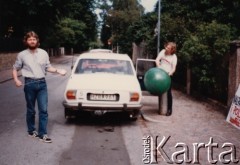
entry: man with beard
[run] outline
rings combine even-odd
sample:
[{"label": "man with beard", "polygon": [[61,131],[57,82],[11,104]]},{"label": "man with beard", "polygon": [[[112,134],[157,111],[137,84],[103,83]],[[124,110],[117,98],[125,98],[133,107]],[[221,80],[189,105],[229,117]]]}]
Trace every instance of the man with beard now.
[{"label": "man with beard", "polygon": [[[47,143],[51,143],[53,141],[47,135],[48,111],[47,113],[48,101],[48,97],[47,86],[45,78],[46,72],[57,73],[64,76],[66,74],[66,70],[62,69],[57,69],[51,66],[49,59],[48,53],[44,50],[39,48],[39,39],[38,35],[34,32],[30,30],[24,37],[23,41],[27,48],[19,53],[15,62],[13,66],[13,76],[16,86],[19,87],[24,85],[24,89],[25,97],[27,108],[26,118],[28,133],[29,137],[37,137],[42,141]],[[39,123],[38,132],[36,131],[35,124],[35,104],[36,100],[38,104],[39,118]],[[17,73],[20,69],[25,80],[25,85],[18,79]]]}]

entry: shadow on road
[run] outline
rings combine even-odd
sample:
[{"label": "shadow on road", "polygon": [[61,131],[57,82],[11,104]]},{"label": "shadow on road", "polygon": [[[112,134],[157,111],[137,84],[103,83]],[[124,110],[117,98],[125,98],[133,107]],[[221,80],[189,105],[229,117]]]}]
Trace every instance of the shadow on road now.
[{"label": "shadow on road", "polygon": [[71,118],[66,119],[66,124],[69,125],[76,125],[98,126],[109,126],[109,125],[113,126],[117,126],[128,125],[136,122],[130,120],[127,113],[116,112],[112,113],[106,113],[102,115],[96,115],[92,113],[88,112],[82,112]]}]

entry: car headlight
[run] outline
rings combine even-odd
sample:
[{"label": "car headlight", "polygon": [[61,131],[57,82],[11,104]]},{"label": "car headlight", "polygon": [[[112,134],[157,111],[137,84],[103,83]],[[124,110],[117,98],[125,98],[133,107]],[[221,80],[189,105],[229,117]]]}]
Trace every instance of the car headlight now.
[{"label": "car headlight", "polygon": [[77,91],[75,90],[68,90],[66,93],[66,95],[67,99],[71,100],[76,99],[76,95]]},{"label": "car headlight", "polygon": [[130,102],[135,102],[139,101],[140,96],[139,93],[135,92],[131,92],[130,95]]}]

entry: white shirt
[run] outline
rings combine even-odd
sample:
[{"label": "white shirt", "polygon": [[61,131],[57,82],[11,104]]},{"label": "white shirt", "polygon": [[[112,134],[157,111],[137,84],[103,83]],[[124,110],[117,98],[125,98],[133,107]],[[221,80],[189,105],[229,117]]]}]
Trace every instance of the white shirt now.
[{"label": "white shirt", "polygon": [[156,59],[156,63],[160,65],[156,65],[160,68],[166,71],[170,76],[173,75],[174,71],[175,73],[177,62],[177,58],[176,54],[168,55],[165,54],[165,49],[163,49],[158,55]]}]

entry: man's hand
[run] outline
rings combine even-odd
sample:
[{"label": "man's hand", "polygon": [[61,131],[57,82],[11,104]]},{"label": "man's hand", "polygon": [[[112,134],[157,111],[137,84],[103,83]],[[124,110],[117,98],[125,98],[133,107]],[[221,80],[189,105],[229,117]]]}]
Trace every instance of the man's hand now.
[{"label": "man's hand", "polygon": [[15,79],[15,84],[18,88],[19,87],[23,85],[21,81],[17,79],[16,81]]},{"label": "man's hand", "polygon": [[65,76],[67,72],[65,69],[57,69],[57,73],[58,73],[63,76]]},{"label": "man's hand", "polygon": [[156,67],[160,67],[160,65],[159,60],[155,60]]}]

